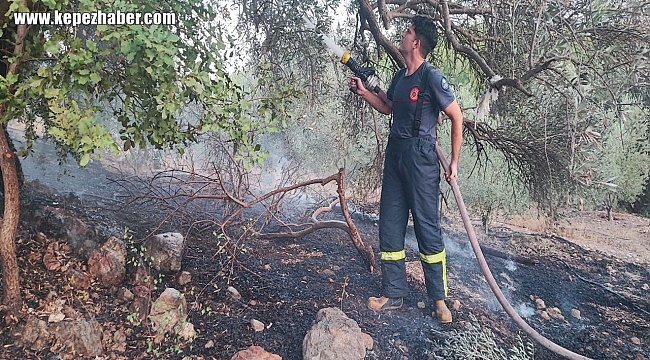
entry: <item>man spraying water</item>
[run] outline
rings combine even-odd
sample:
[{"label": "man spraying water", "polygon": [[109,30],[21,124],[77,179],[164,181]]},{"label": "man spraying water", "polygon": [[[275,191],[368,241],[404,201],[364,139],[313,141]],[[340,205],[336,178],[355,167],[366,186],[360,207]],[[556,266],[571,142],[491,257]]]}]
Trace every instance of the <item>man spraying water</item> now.
[{"label": "man spraying water", "polygon": [[438,202],[440,175],[440,167],[436,149],[436,127],[441,110],[452,120],[451,142],[452,152],[449,173],[445,172],[446,181],[457,179],[457,167],[462,139],[463,116],[453,93],[445,77],[424,59],[437,44],[437,29],[433,20],[420,16],[414,16],[411,25],[403,32],[399,50],[404,57],[407,66],[395,74],[387,92],[370,90],[359,76],[352,77],[350,84],[352,89],[375,109],[384,114],[392,114],[392,123],[386,153],[382,183],[379,232],[382,276],[382,297],[369,297],[368,306],[377,311],[399,309],[403,304],[403,298],[408,292],[405,267],[405,234],[410,211],[412,215],[428,296],[435,301],[435,315],[442,324],[452,322],[452,315],[444,301],[447,295],[446,256],[440,225]]}]

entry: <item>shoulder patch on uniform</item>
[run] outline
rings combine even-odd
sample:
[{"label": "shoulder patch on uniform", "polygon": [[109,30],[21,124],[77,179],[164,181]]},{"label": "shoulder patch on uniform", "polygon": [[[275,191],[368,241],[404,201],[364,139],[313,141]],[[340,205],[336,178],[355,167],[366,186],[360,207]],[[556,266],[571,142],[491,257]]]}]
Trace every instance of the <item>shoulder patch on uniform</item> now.
[{"label": "shoulder patch on uniform", "polygon": [[449,84],[445,77],[442,77],[441,80],[441,87],[444,91],[448,91],[450,88]]}]

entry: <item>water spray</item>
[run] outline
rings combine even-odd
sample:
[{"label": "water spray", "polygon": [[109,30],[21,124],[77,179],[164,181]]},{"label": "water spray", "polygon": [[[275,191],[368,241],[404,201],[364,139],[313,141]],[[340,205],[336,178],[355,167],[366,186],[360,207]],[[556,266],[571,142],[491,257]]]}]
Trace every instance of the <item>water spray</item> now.
[{"label": "water spray", "polygon": [[[324,34],[320,34],[327,47],[331,49],[336,56],[340,58],[340,62],[348,67],[356,76],[362,80],[366,88],[377,94],[381,91],[379,84],[379,80],[375,74],[376,70],[372,67],[361,67],[357,61],[352,58],[350,52],[341,48],[331,38]],[[305,16],[303,16],[307,29],[315,30],[316,26]],[[356,90],[353,86],[350,90],[356,93]]]}]

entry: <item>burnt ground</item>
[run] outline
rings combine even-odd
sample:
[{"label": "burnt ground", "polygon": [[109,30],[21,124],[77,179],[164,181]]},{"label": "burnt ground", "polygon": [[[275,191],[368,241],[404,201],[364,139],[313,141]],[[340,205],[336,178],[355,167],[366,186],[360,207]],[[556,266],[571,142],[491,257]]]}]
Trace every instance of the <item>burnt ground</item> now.
[{"label": "burnt ground", "polygon": [[[127,305],[116,300],[117,288],[105,289],[94,286],[84,292],[71,289],[61,271],[48,271],[40,260],[48,244],[37,237],[35,232],[52,230],[36,228],[32,216],[45,206],[64,209],[106,233],[122,233],[126,226],[136,245],[158,225],[151,207],[121,209],[118,197],[109,195],[112,190],[107,186],[105,195],[87,194],[81,197],[52,193],[44,186],[31,182],[23,193],[23,215],[17,244],[25,306],[38,313],[47,301],[60,297],[80,313],[93,313],[104,329],[106,359],[185,359],[230,359],[233,354],[252,345],[258,345],[286,360],[301,360],[302,341],[318,310],[325,307],[339,307],[374,339],[374,346],[365,359],[454,359],[445,344],[459,342],[469,324],[491,331],[497,345],[507,350],[517,345],[520,336],[525,344],[530,341],[503,312],[480,273],[457,219],[446,218],[443,222],[448,248],[449,304],[455,300],[460,303],[452,324],[441,325],[431,317],[431,304],[421,310],[417,303],[427,299],[416,266],[409,273],[410,292],[403,309],[387,313],[377,313],[365,307],[366,298],[380,294],[380,274],[368,272],[346,233],[335,229],[323,229],[299,239],[251,240],[238,250],[235,262],[218,249],[217,239],[208,230],[188,235],[189,246],[182,268],[192,274],[192,282],[181,288],[188,302],[189,318],[198,334],[193,344],[172,340],[151,346],[152,333],[146,323],[135,325],[129,322]],[[650,359],[650,273],[647,266],[579,246],[567,239],[517,232],[505,227],[493,229],[490,235],[478,234],[482,243],[505,253],[535,259],[537,265],[526,265],[499,257],[486,256],[492,272],[510,301],[537,331],[563,347],[595,359]],[[2,329],[0,359],[57,359],[49,349],[35,352],[18,346],[13,335],[19,327]],[[362,239],[373,248],[378,257],[377,225],[372,222],[357,222]],[[535,312],[534,298],[542,298],[547,307],[559,307],[565,319],[545,320]],[[156,297],[166,286],[175,287],[172,275],[158,274]],[[63,247],[61,253],[67,264],[83,269],[84,264]],[[560,358],[535,344],[535,359],[556,359]],[[126,334],[126,344],[114,344],[108,335],[120,329]],[[267,328],[261,332],[252,331],[251,318],[263,322]],[[241,300],[233,300],[226,290],[231,285],[242,294]],[[417,252],[408,246],[407,260],[417,260]],[[570,315],[572,308],[580,311],[579,318]]]}]

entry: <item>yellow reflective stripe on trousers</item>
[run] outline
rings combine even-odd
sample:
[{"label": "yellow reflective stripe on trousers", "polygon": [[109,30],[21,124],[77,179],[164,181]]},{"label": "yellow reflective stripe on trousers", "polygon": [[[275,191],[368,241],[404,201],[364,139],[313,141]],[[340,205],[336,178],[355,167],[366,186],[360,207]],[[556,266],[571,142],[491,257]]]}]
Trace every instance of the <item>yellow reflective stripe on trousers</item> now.
[{"label": "yellow reflective stripe on trousers", "polygon": [[420,253],[420,259],[424,262],[430,264],[432,264],[445,261],[446,253],[444,249],[443,250],[443,251],[439,253],[430,255],[426,255],[422,253]]},{"label": "yellow reflective stripe on trousers", "polygon": [[402,260],[406,258],[406,254],[404,249],[399,251],[393,252],[380,252],[382,261],[395,261]]},{"label": "yellow reflective stripe on trousers", "polygon": [[446,270],[446,253],[444,249],[439,253],[431,255],[427,255],[420,253],[420,257],[423,262],[430,264],[441,263],[442,269],[442,276],[444,292],[444,296],[446,297],[448,292],[448,288]]}]

